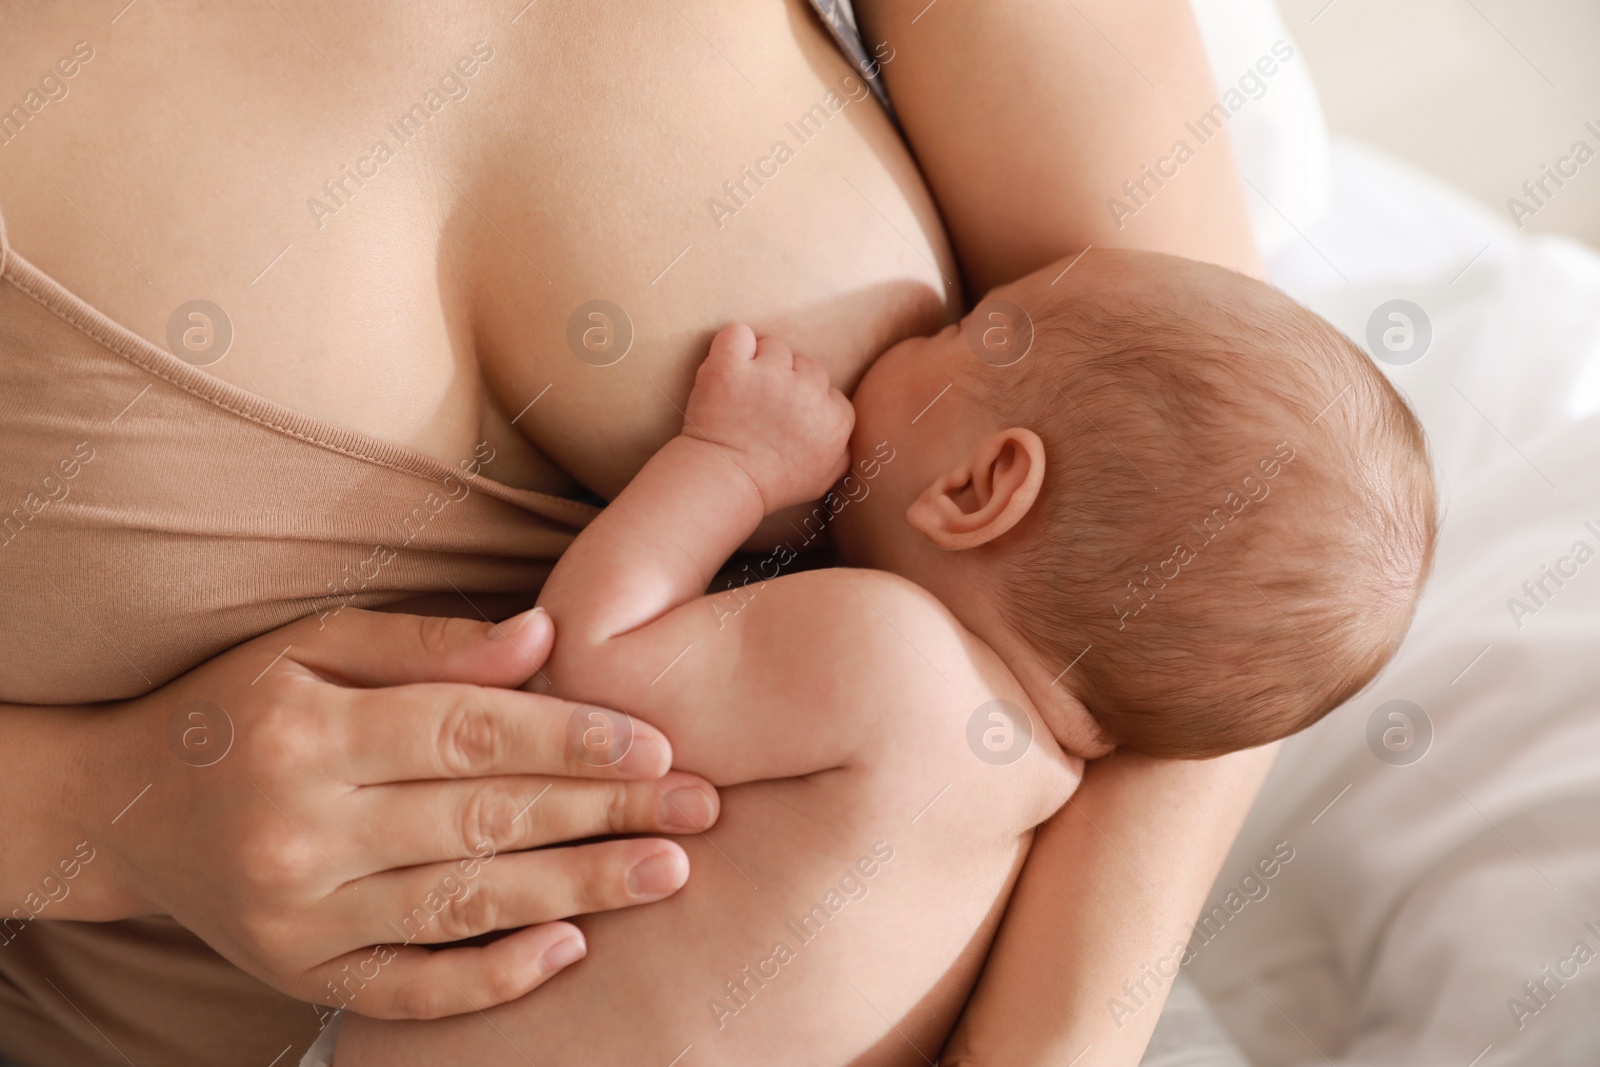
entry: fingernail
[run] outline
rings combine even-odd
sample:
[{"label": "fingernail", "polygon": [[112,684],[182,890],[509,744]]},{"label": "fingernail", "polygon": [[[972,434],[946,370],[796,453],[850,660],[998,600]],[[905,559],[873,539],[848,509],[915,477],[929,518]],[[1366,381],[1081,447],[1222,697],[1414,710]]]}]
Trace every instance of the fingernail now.
[{"label": "fingernail", "polygon": [[490,640],[498,640],[514,636],[523,630],[536,618],[547,614],[543,608],[537,606],[513,617],[490,628]]},{"label": "fingernail", "polygon": [[631,896],[642,898],[657,898],[670,894],[682,886],[687,878],[687,866],[681,854],[674,850],[658,854],[635,865],[627,874],[626,887]]},{"label": "fingernail", "polygon": [[671,749],[664,739],[655,736],[635,734],[629,751],[621,762],[624,770],[643,776],[658,777],[670,769]]},{"label": "fingernail", "polygon": [[586,954],[586,946],[582,936],[572,936],[559,941],[547,948],[538,960],[538,967],[541,973],[547,975],[560,970],[583,958]]},{"label": "fingernail", "polygon": [[664,794],[659,805],[662,824],[667,827],[688,830],[700,830],[710,825],[713,812],[711,798],[702,790],[695,788],[678,788]]}]

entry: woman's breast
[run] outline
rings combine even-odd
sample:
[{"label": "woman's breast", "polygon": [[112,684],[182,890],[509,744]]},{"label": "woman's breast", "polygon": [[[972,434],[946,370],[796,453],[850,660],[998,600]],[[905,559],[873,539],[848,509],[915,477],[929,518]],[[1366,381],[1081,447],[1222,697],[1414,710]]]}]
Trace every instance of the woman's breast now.
[{"label": "woman's breast", "polygon": [[[566,474],[609,497],[677,427],[693,373],[714,330],[739,319],[823,361],[846,389],[889,342],[949,322],[960,302],[956,269],[931,197],[887,114],[839,53],[805,0],[743,5],[701,0],[544,0],[512,12],[487,0],[440,6],[415,0],[359,11],[339,5],[245,8],[175,26],[136,7],[98,37],[81,27],[70,5],[31,8],[0,47],[0,67],[49,74],[82,32],[84,60],[5,145],[0,194],[15,249],[116,321],[226,381],[297,411],[456,464],[487,440],[501,456],[497,478],[523,488],[572,493]],[[227,335],[228,347],[184,352],[188,339]],[[95,169],[80,166],[82,143],[97,145]],[[166,60],[172,47],[191,57],[183,66]],[[196,324],[195,305],[218,320]]]},{"label": "woman's breast", "polygon": [[474,144],[475,173],[446,225],[445,247],[460,258],[485,377],[500,406],[537,447],[590,488],[609,497],[682,425],[681,409],[712,333],[740,320],[823,362],[847,392],[877,352],[909,333],[936,329],[957,314],[960,298],[956,269],[931,197],[886,112],[832,44],[803,0],[785,4],[627,4],[593,8],[544,3],[526,12],[519,31],[486,66],[504,65],[482,84],[491,97]]}]

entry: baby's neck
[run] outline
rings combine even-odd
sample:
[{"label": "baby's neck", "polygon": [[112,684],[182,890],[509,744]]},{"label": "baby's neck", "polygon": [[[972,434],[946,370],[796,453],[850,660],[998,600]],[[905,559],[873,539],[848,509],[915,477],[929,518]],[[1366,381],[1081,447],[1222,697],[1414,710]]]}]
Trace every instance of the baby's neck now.
[{"label": "baby's neck", "polygon": [[984,584],[958,572],[961,564],[946,555],[919,573],[895,569],[897,573],[933,593],[967,630],[989,647],[1014,676],[1062,748],[1070,754],[1087,759],[1107,754],[1111,750],[1070,683],[1075,663],[1047,664],[1010,621],[993,597],[984,592]]}]

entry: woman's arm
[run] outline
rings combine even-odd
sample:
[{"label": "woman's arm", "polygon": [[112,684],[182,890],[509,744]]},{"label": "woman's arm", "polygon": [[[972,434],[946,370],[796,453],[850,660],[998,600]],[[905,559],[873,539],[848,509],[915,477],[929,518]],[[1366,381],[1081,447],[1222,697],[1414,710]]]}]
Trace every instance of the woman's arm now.
[{"label": "woman's arm", "polygon": [[[1190,130],[1218,101],[1188,0],[943,0],[855,0],[867,40],[893,47],[882,72],[901,123],[951,235],[972,297],[1088,246],[1137,248],[1187,256],[1260,276],[1261,268],[1225,126],[1201,140]],[[1193,155],[1180,165],[1171,161],[1177,141],[1186,141]],[[1170,178],[1146,177],[1164,157]]]},{"label": "woman's arm", "polygon": [[[867,40],[889,43],[883,74],[904,129],[949,229],[972,296],[1090,246],[1138,248],[1189,256],[1259,276],[1262,272],[1225,127],[1201,143],[1188,126],[1217,104],[1215,91],[1188,0],[985,0],[981,3],[855,0]],[[1201,763],[1164,762],[1121,753],[1091,765],[1073,801],[1039,835],[973,1001],[949,1049],[950,1062],[1012,1067],[1069,1061],[1092,1043],[1095,1064],[1137,1063],[1165,1000],[1164,988],[1118,1028],[1106,1004],[1147,963],[1156,964],[1187,931],[1274,757],[1272,747]],[[1146,176],[1182,140],[1193,152],[1172,177],[1157,181]]]},{"label": "woman's arm", "polygon": [[132,914],[132,905],[126,894],[92,865],[104,850],[104,829],[130,797],[114,798],[84,787],[91,780],[91,753],[87,742],[94,712],[82,707],[47,708],[0,704],[0,811],[4,817],[5,846],[0,849],[0,945],[6,945],[23,933],[36,912],[50,919],[109,920]]},{"label": "woman's arm", "polygon": [[1090,763],[1075,798],[1039,831],[980,982],[945,1053],[945,1064],[1000,1067],[1069,1063],[1091,1047],[1095,1064],[1136,1064],[1142,1056],[1188,942],[1196,914],[1272,762],[1275,746],[1202,762],[1162,761],[1123,752]]}]

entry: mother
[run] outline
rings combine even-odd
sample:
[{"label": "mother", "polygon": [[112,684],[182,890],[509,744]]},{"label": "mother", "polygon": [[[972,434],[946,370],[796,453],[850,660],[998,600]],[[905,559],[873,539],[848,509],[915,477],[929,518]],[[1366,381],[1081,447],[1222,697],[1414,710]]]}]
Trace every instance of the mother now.
[{"label": "mother", "polygon": [[[621,763],[590,768],[566,744],[573,708],[510,690],[533,674],[552,637],[542,617],[486,625],[530,599],[550,560],[592,511],[580,497],[612,495],[677,426],[696,356],[715,327],[737,318],[824,362],[847,392],[874,352],[955,318],[969,296],[1089,244],[1152,248],[1257,270],[1231,159],[1221,144],[1200,153],[1131,219],[1104,209],[1214,96],[1183,0],[999,0],[978,4],[861,0],[857,10],[897,109],[904,139],[802,0],[729,6],[706,1],[387,4],[369,11],[272,1],[216,14],[153,1],[86,15],[78,4],[35,5],[9,18],[1,99],[23,102],[0,122],[0,196],[9,229],[0,304],[3,678],[0,899],[19,902],[0,939],[0,1046],[31,1063],[265,1063],[314,1037],[320,1014],[291,998],[339,1004],[331,983],[399,933],[372,920],[426,899],[444,916],[414,941],[527,927],[487,947],[403,951],[351,1006],[381,1017],[433,1016],[520,997],[583,950],[565,916],[660,898],[688,876],[682,850],[651,838],[518,853],[603,832],[693,830],[715,819],[715,795],[693,777],[664,773],[670,750],[646,725]],[[1112,1027],[1103,1001],[1186,928],[1264,768],[1260,752],[1206,765],[1167,765],[1120,755],[1098,762],[1048,832],[1071,840],[1074,870],[1027,873],[1018,892],[1066,892],[1078,910],[1053,943],[1001,936],[956,1046],[994,1063],[1083,1048],[1134,1062],[1157,1012]]]}]

